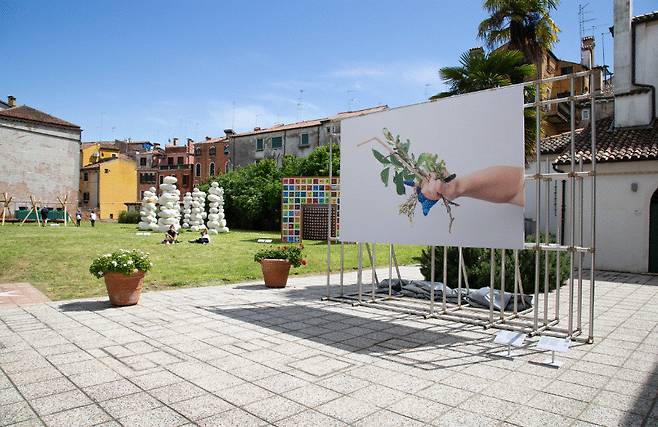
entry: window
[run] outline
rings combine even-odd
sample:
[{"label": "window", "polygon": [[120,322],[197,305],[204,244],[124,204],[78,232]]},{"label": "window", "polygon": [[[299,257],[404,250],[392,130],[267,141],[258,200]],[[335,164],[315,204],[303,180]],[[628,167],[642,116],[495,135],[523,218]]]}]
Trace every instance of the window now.
[{"label": "window", "polygon": [[214,176],[215,174],[215,163],[213,162],[211,162],[209,168],[209,174],[210,176]]},{"label": "window", "polygon": [[225,145],[224,146],[224,155],[229,155],[229,145],[227,144]]},{"label": "window", "polygon": [[140,166],[145,166],[147,165],[147,161],[146,157],[141,157],[140,160]]},{"label": "window", "polygon": [[188,185],[189,181],[189,175],[183,175],[182,178],[182,186],[185,187]]},{"label": "window", "polygon": [[88,172],[84,172],[83,175],[83,181],[88,181]]},{"label": "window", "polygon": [[162,183],[163,185],[163,180],[164,176],[160,176],[160,181],[159,179],[161,185]]},{"label": "window", "polygon": [[111,157],[114,158],[118,157],[117,156],[117,154],[113,153]]},{"label": "window", "polygon": [[197,163],[196,166],[195,175],[196,177],[200,177],[201,175],[201,167],[200,163]]},{"label": "window", "polygon": [[263,140],[262,138],[258,138],[257,140],[256,138],[256,151],[263,151],[264,147],[263,146]]},{"label": "window", "polygon": [[215,146],[211,146],[209,149],[208,155],[209,154],[211,156],[215,156],[216,154],[216,148]]},{"label": "window", "polygon": [[309,144],[309,134],[307,133],[302,133],[300,139],[300,145],[303,146],[308,146]]},{"label": "window", "polygon": [[566,66],[561,68],[561,75],[565,75],[570,74],[573,72],[573,66]]},{"label": "window", "polygon": [[88,205],[90,197],[90,193],[88,192],[83,192],[83,203]]},{"label": "window", "polygon": [[177,164],[180,165],[184,164],[184,158],[182,157],[178,157],[177,160]]},{"label": "window", "polygon": [[169,165],[173,165],[174,163],[174,158],[172,157],[168,157],[167,160],[167,164]]},{"label": "window", "polygon": [[194,155],[197,156],[201,155],[202,154],[202,150],[200,146],[198,146],[194,148]]},{"label": "window", "polygon": [[144,191],[140,191],[140,199],[143,199],[144,197]]},{"label": "window", "polygon": [[227,173],[229,172],[230,168],[230,160],[227,160],[225,163],[224,168],[224,172]]},{"label": "window", "polygon": [[278,149],[282,148],[282,141],[283,141],[282,137],[274,137],[271,139],[272,149]]}]

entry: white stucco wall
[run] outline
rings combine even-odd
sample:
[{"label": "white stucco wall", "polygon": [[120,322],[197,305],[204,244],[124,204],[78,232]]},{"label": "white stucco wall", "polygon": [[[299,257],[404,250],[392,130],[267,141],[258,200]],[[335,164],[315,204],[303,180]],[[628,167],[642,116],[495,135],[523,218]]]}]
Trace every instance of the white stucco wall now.
[{"label": "white stucco wall", "polygon": [[0,119],[0,192],[6,192],[13,197],[15,204],[11,207],[12,211],[19,205],[29,207],[29,196],[32,195],[54,209],[58,207],[57,196],[68,194],[69,210],[72,215],[78,202],[79,191],[80,131],[71,129],[28,124],[21,122]]},{"label": "white stucco wall", "polygon": [[[647,272],[649,253],[649,212],[651,196],[658,190],[658,161],[637,161],[627,162],[601,163],[597,165],[596,241],[597,269],[632,272]],[[591,179],[586,179],[583,185],[584,201],[583,215],[584,237],[584,245],[590,245],[591,189]],[[571,225],[569,185],[567,182],[565,196],[566,204],[565,227],[565,242],[569,244]],[[534,191],[527,186],[526,191],[526,217],[535,218]],[[551,206],[551,213],[560,209],[558,197],[558,206]],[[637,182],[637,191],[633,192],[630,186]],[[576,230],[579,230],[578,211],[576,217]],[[585,170],[590,170],[591,165],[585,165]],[[557,217],[549,220],[556,224]],[[577,204],[580,197],[577,189]]]}]

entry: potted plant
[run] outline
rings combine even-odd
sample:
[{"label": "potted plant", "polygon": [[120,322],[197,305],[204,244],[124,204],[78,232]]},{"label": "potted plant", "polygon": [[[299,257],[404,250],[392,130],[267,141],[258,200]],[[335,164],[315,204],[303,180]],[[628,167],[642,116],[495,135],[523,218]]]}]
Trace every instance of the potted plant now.
[{"label": "potted plant", "polygon": [[114,252],[102,255],[94,259],[89,269],[90,273],[98,278],[104,278],[110,302],[114,306],[126,306],[138,304],[143,284],[144,274],[151,269],[152,265],[148,253],[136,250],[119,250]]},{"label": "potted plant", "polygon": [[264,249],[257,252],[254,257],[255,262],[260,262],[265,285],[270,288],[283,288],[286,286],[290,268],[291,266],[298,267],[302,265],[306,265],[306,261],[303,257],[303,245],[297,246],[286,246]]}]

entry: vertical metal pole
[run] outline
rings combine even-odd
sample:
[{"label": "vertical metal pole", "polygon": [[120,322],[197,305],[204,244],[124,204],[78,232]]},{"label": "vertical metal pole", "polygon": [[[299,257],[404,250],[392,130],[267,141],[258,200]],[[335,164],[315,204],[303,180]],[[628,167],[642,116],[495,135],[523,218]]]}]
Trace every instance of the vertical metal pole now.
[{"label": "vertical metal pole", "polygon": [[518,276],[517,272],[519,259],[518,256],[518,250],[514,250],[514,297],[513,306],[514,314],[517,314],[518,310]]},{"label": "vertical metal pole", "polygon": [[[595,81],[593,71],[591,71],[590,78],[591,110],[590,116],[591,120],[591,139],[592,171],[591,194],[591,214],[590,218],[591,222],[591,257],[590,280],[590,294],[589,333],[588,340],[590,343],[593,339],[594,323],[594,306],[595,284],[595,267],[596,233],[596,159],[597,152],[596,139],[595,97],[594,85]],[[590,49],[590,58],[591,70],[594,70],[594,48]]]},{"label": "vertical metal pole", "polygon": [[[561,279],[561,260],[562,252],[557,250],[556,255],[556,278],[555,319],[559,321],[560,305]],[[556,223],[557,226],[556,241],[561,246],[563,243],[561,239],[562,215],[562,205],[558,210],[558,217]],[[559,200],[563,201],[565,195],[561,194]],[[556,185],[555,193],[557,198],[558,190]],[[560,189],[564,188],[563,187],[560,180]]]},{"label": "vertical metal pole", "polygon": [[389,278],[388,287],[388,296],[391,297],[392,295],[392,274],[393,254],[393,245],[389,244],[388,258],[389,260],[389,275],[388,280]]},{"label": "vertical metal pole", "polygon": [[461,309],[461,304],[462,282],[462,271],[463,265],[462,248],[461,245],[458,249],[458,293],[457,297],[458,305]]},{"label": "vertical metal pole", "polygon": [[444,245],[443,250],[443,275],[442,298],[442,309],[444,313],[447,311],[446,304],[446,290],[448,277],[447,276],[447,267],[448,247]]},{"label": "vertical metal pole", "polygon": [[344,246],[344,242],[341,241],[340,246],[340,296],[343,297],[344,295],[344,263],[345,255]]},{"label": "vertical metal pole", "polygon": [[503,304],[504,304],[505,287],[505,249],[501,249],[501,270],[500,299],[501,303],[500,308],[500,320],[504,322],[504,312],[505,308]]},{"label": "vertical metal pole", "polygon": [[431,245],[431,261],[430,282],[431,286],[430,291],[430,315],[434,315],[434,302],[435,294],[434,290],[435,278],[435,246]]},{"label": "vertical metal pole", "polygon": [[489,306],[489,321],[493,324],[494,318],[494,297],[495,275],[495,249],[491,247],[490,264],[490,276],[489,297],[490,301]]},{"label": "vertical metal pole", "polygon": [[[544,256],[544,290],[543,325],[548,326],[548,306],[550,283],[549,284],[550,273],[549,269],[550,251],[545,251]],[[545,182],[546,186],[545,203],[546,201],[545,214],[545,239],[547,243],[549,242],[550,222],[550,188],[551,180],[546,178]],[[546,164],[547,174],[550,173],[550,162],[547,157],[545,164]]]},{"label": "vertical metal pole", "polygon": [[377,279],[376,278],[376,243],[373,243],[372,246],[371,264],[372,272],[372,278],[371,283],[372,281],[371,296],[373,301],[375,300],[376,296]]},{"label": "vertical metal pole", "polygon": [[329,298],[330,296],[330,286],[331,264],[331,238],[332,226],[331,228],[332,220],[332,198],[331,196],[333,188],[332,181],[333,172],[332,167],[332,150],[334,138],[330,135],[329,142],[329,183],[328,206],[327,239],[327,266],[326,289],[326,297]]},{"label": "vertical metal pole", "polygon": [[568,323],[568,335],[571,336],[573,332],[574,278],[573,270],[574,268],[574,256],[575,230],[575,212],[576,208],[575,203],[575,176],[574,178],[575,166],[575,102],[573,98],[575,89],[575,79],[572,73],[570,80],[570,92],[571,96],[570,105],[570,171],[569,175],[570,185],[570,247],[569,254],[570,262],[569,285],[569,300]]},{"label": "vertical metal pole", "polygon": [[362,277],[363,269],[363,245],[360,241],[357,245],[357,279],[358,297],[358,301],[362,303],[363,283]]},{"label": "vertical metal pole", "polygon": [[541,121],[540,94],[541,88],[540,84],[541,74],[541,60],[538,65],[537,79],[535,83],[535,107],[536,121],[535,128],[536,174],[536,181],[535,185],[536,189],[536,216],[535,243],[535,284],[533,304],[534,306],[533,327],[533,331],[538,330],[538,314],[540,270],[540,235],[541,213]]},{"label": "vertical metal pole", "polygon": [[[577,304],[577,329],[582,331],[582,295],[583,273],[583,253],[578,251],[577,269],[578,267]],[[584,191],[583,178],[582,176],[578,178],[579,196],[579,229],[578,244],[580,247],[584,247],[583,235],[584,223],[583,225],[584,218],[584,214],[583,210],[584,206]],[[579,156],[579,171],[583,172],[583,161],[582,156]]]}]

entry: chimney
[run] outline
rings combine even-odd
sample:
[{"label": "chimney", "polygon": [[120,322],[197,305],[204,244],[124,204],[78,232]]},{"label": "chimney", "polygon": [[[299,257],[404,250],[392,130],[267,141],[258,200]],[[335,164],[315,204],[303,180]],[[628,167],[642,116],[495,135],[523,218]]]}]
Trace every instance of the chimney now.
[{"label": "chimney", "polygon": [[172,144],[173,146],[177,146],[178,140],[178,138],[173,138],[172,140]]},{"label": "chimney", "polygon": [[259,131],[262,129],[259,127],[254,127],[253,130],[255,131]]},{"label": "chimney", "polygon": [[187,138],[187,147],[188,151],[192,151],[193,150],[193,146],[194,142],[193,139],[189,138]]},{"label": "chimney", "polygon": [[631,0],[614,0],[614,82],[615,94],[621,94],[629,92],[632,88],[632,51],[631,28],[631,10],[632,4]]},{"label": "chimney", "polygon": [[226,129],[224,130],[226,137],[231,136],[235,134],[234,130],[232,129]]},{"label": "chimney", "polygon": [[591,57],[590,52],[594,49],[595,43],[593,36],[587,36],[582,38],[581,43],[581,65],[591,69]]},{"label": "chimney", "polygon": [[9,107],[11,108],[16,106],[16,99],[14,96],[10,95],[9,95],[7,99]]},{"label": "chimney", "polygon": [[207,141],[211,140],[211,137],[207,136],[205,136],[205,140]]},{"label": "chimney", "polygon": [[481,47],[476,47],[469,49],[469,56],[472,57],[475,55],[484,55],[484,49]]}]

